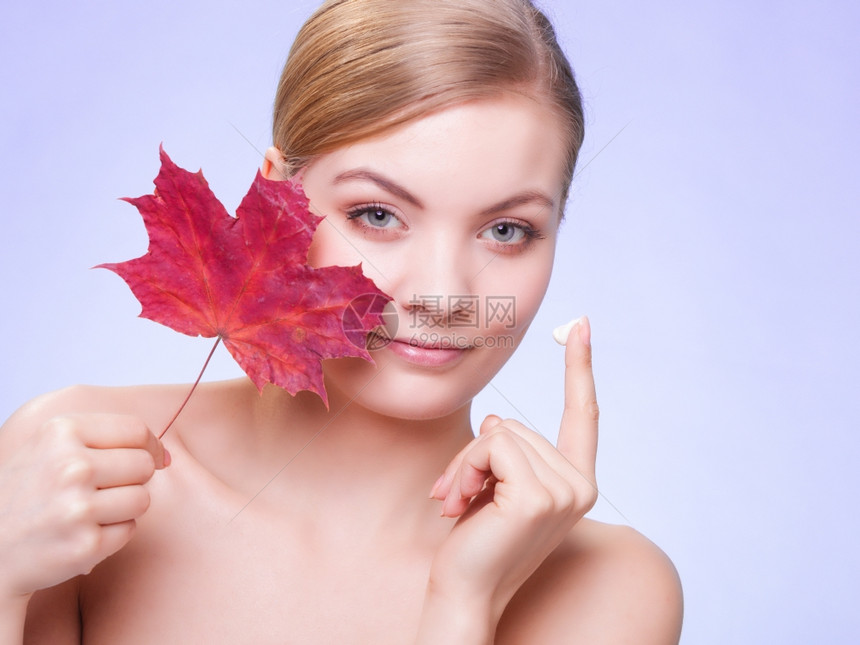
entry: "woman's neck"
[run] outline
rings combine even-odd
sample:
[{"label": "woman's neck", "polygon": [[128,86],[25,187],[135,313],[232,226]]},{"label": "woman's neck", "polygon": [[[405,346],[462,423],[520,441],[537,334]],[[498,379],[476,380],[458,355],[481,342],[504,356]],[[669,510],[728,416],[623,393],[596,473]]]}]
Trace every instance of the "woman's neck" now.
[{"label": "woman's neck", "polygon": [[438,524],[438,503],[428,499],[430,488],[456,453],[472,438],[468,404],[442,418],[427,420],[403,420],[379,414],[331,390],[328,410],[314,394],[302,393],[294,397],[279,388],[267,387],[261,396],[250,386],[244,394],[243,412],[220,434],[225,440],[220,447],[207,447],[215,461],[234,461],[235,468],[220,476],[244,495],[253,496],[254,503],[282,507],[297,518],[312,518],[323,534],[331,533],[334,524],[363,527],[370,534],[383,530],[404,530],[412,540],[416,532],[424,531],[429,517]]}]

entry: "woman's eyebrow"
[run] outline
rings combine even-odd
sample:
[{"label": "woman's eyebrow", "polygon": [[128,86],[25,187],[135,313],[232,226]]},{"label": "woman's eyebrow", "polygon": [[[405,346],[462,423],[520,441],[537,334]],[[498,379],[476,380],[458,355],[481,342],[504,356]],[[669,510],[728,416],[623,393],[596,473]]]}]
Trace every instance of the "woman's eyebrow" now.
[{"label": "woman's eyebrow", "polygon": [[[424,209],[422,202],[405,188],[388,178],[368,169],[359,168],[345,171],[337,175],[333,180],[334,184],[355,180],[369,181],[377,185],[384,190],[406,201],[419,209]],[[535,203],[544,207],[552,212],[555,208],[555,201],[542,192],[534,190],[527,190],[504,200],[481,211],[481,216],[487,216],[506,211],[524,205]]]},{"label": "woman's eyebrow", "polygon": [[384,190],[408,202],[412,205],[420,209],[424,208],[422,203],[406,189],[390,179],[366,169],[352,169],[339,174],[332,180],[335,184],[351,180],[362,180],[369,181],[376,184]]},{"label": "woman's eyebrow", "polygon": [[543,193],[535,190],[527,190],[502,201],[483,210],[481,214],[485,216],[491,215],[515,208],[519,206],[536,203],[544,207],[552,212],[556,208],[555,201]]}]

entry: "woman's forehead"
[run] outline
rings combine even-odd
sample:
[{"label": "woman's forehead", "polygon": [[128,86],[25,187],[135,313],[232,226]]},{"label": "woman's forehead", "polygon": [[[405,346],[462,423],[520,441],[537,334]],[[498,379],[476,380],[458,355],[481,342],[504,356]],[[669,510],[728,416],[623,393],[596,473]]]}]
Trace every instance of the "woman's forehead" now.
[{"label": "woman's forehead", "polygon": [[385,134],[348,145],[318,158],[305,170],[313,175],[324,174],[330,181],[365,177],[371,172],[396,181],[418,195],[432,196],[443,187],[462,193],[497,197],[501,194],[527,189],[551,194],[557,203],[564,176],[566,152],[561,124],[550,109],[526,97],[511,95],[455,105],[411,121]]}]

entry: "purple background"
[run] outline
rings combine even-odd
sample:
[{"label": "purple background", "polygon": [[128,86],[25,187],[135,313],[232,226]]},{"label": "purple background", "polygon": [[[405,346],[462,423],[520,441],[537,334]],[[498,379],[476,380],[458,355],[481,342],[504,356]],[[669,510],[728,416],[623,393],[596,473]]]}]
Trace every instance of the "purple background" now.
[{"label": "purple background", "polygon": [[[552,327],[585,312],[592,318],[598,391],[603,414],[598,474],[603,497],[592,515],[609,522],[630,522],[666,549],[680,570],[686,591],[685,644],[857,642],[860,563],[856,514],[860,343],[858,128],[860,63],[856,36],[860,7],[850,2],[700,3],[548,2],[588,102],[588,135],[559,248],[557,269],[547,300],[523,348],[475,405],[476,419],[489,411],[522,418],[553,438],[561,412],[561,355],[548,334]],[[160,0],[136,6],[113,3],[4,3],[0,10],[0,130],[5,161],[0,183],[3,228],[0,243],[2,366],[0,417],[40,392],[77,382],[108,384],[193,380],[209,349],[209,341],[191,339],[136,317],[139,307],[117,276],[87,267],[137,256],[145,250],[146,236],[134,208],[115,199],[151,192],[159,142],[182,167],[203,169],[217,195],[233,211],[250,183],[269,140],[271,98],[289,42],[315,2],[259,2],[249,6]],[[226,352],[219,351],[208,379],[239,374]]]}]

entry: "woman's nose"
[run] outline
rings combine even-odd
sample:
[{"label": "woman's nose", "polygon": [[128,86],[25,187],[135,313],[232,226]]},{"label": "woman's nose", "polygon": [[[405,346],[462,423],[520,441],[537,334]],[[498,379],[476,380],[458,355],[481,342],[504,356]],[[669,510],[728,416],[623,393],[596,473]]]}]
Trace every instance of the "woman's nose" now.
[{"label": "woman's nose", "polygon": [[465,250],[443,239],[436,239],[419,245],[410,251],[406,262],[408,269],[403,272],[401,280],[397,281],[397,292],[392,294],[398,306],[408,314],[408,323],[412,329],[468,325],[472,320],[477,321],[478,299],[472,288],[473,277]]},{"label": "woman's nose", "polygon": [[478,296],[467,294],[426,294],[414,295],[406,304],[405,309],[408,315],[410,328],[414,330],[428,330],[477,325],[479,305]]}]

